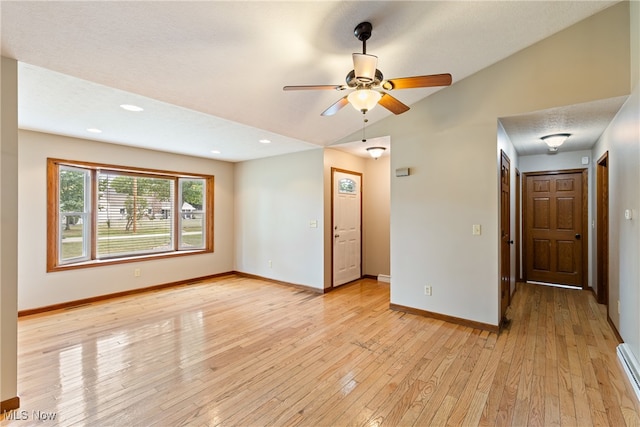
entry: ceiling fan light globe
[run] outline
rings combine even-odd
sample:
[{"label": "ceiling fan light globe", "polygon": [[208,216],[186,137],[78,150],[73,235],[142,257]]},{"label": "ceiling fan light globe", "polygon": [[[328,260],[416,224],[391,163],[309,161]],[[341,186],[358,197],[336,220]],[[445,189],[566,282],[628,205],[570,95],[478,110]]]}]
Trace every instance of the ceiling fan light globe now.
[{"label": "ceiling fan light globe", "polygon": [[353,53],[353,60],[355,76],[358,81],[362,83],[370,83],[374,81],[376,76],[377,57],[373,55]]},{"label": "ceiling fan light globe", "polygon": [[361,111],[365,112],[371,110],[378,102],[382,96],[380,92],[374,90],[368,89],[357,89],[349,94],[347,98],[349,102],[357,111]]}]

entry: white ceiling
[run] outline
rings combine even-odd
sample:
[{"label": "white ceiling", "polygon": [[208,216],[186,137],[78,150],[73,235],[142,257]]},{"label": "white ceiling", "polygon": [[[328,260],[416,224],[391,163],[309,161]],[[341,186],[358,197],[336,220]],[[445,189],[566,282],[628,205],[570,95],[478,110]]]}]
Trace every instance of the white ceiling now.
[{"label": "white ceiling", "polygon": [[[362,114],[349,107],[328,118],[319,114],[343,95],[332,91],[282,92],[284,85],[319,84],[342,84],[348,71],[352,70],[351,53],[361,51],[361,43],[353,35],[354,26],[365,19],[373,23],[373,35],[367,43],[367,53],[379,56],[378,67],[387,78],[451,72],[454,83],[617,2],[613,1],[408,1],[292,1],[286,2],[264,1],[103,1],[4,1],[0,3],[2,55],[19,60],[19,123],[22,128],[230,161],[240,161],[330,145],[362,128]],[[438,89],[394,90],[393,95],[409,106]],[[370,124],[392,114],[379,106],[367,114]],[[146,111],[138,113],[126,112],[117,106],[126,103],[140,105]],[[527,126],[508,118],[506,126],[514,132]],[[101,128],[101,135],[86,133],[89,127]],[[582,126],[579,116],[571,122],[578,127]],[[269,144],[258,143],[259,138],[273,141]],[[520,139],[510,134],[516,144]]]},{"label": "white ceiling", "polygon": [[524,156],[548,153],[548,147],[540,138],[544,136],[559,133],[570,133],[569,137],[558,151],[574,151],[589,150],[594,144],[622,106],[628,96],[623,96],[614,98],[573,105],[554,108],[522,115],[500,118],[503,127],[520,155]]}]

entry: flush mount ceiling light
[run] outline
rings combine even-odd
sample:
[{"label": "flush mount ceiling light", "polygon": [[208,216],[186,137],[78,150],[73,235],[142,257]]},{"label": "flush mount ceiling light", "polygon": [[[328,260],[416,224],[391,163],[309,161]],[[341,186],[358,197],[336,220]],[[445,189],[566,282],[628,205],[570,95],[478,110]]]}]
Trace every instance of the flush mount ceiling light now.
[{"label": "flush mount ceiling light", "polygon": [[96,128],[87,128],[86,131],[88,132],[98,134],[103,132],[100,129]]},{"label": "flush mount ceiling light", "polygon": [[377,159],[382,156],[382,155],[386,149],[385,147],[368,147],[366,150],[368,151],[372,158]]},{"label": "flush mount ceiling light", "polygon": [[557,134],[553,134],[541,137],[541,140],[547,144],[549,148],[549,151],[554,152],[558,151],[558,149],[567,139],[571,134],[565,133],[559,133]]},{"label": "flush mount ceiling light", "polygon": [[357,89],[349,94],[347,98],[349,102],[355,109],[364,113],[372,109],[378,102],[382,96],[380,92],[374,90],[368,89]]},{"label": "flush mount ceiling light", "polygon": [[267,139],[260,139],[259,142],[264,144],[268,144],[271,143],[271,140]]},{"label": "flush mount ceiling light", "polygon": [[129,104],[123,104],[119,106],[127,111],[138,112],[144,111],[145,110],[141,107],[135,105]]},{"label": "flush mount ceiling light", "polygon": [[218,150],[211,150],[211,153],[214,154],[219,154],[222,153]]}]

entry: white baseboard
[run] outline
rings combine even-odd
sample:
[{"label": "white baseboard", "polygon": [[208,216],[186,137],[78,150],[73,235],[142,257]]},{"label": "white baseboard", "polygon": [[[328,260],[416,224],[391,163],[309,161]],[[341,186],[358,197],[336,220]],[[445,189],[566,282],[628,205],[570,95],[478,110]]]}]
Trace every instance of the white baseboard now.
[{"label": "white baseboard", "polygon": [[640,402],[640,364],[635,356],[632,352],[628,344],[623,343],[618,345],[617,350],[617,354],[631,383],[638,399]]},{"label": "white baseboard", "polygon": [[382,274],[380,274],[377,276],[377,280],[381,282],[383,282],[390,283],[391,279],[391,276]]}]

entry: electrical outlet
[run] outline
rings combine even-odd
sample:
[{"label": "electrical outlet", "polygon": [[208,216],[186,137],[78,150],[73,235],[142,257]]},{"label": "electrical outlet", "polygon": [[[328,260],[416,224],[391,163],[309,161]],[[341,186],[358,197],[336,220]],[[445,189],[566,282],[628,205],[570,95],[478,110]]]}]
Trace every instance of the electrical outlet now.
[{"label": "electrical outlet", "polygon": [[472,234],[475,235],[481,235],[481,225],[479,224],[473,224],[472,229]]},{"label": "electrical outlet", "polygon": [[428,285],[427,284],[424,288],[424,294],[428,296],[431,296],[432,294],[432,287]]},{"label": "electrical outlet", "polygon": [[141,270],[139,268],[135,268],[137,269],[134,269],[134,277],[140,277],[141,275]]},{"label": "electrical outlet", "polygon": [[269,260],[268,263],[269,268],[272,268],[272,260]]}]

